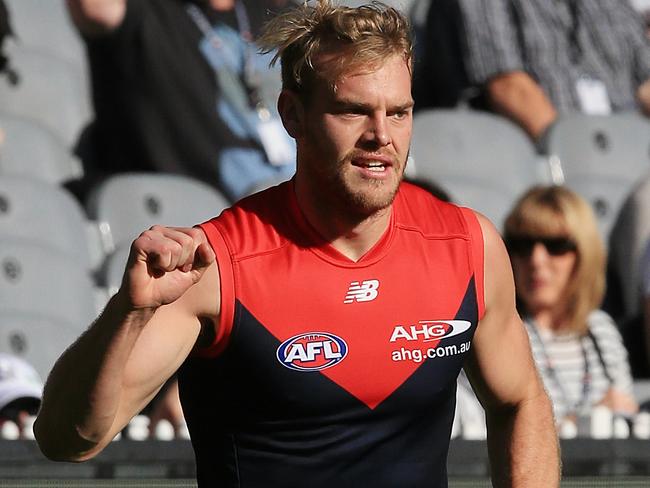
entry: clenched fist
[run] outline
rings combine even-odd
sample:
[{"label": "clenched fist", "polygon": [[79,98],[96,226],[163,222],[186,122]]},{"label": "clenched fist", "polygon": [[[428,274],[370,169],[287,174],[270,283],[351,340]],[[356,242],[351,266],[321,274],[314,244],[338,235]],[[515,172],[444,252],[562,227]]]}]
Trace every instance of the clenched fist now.
[{"label": "clenched fist", "polygon": [[171,303],[181,297],[189,288],[200,280],[206,270],[215,261],[215,255],[203,231],[197,228],[177,228],[154,226],[140,235],[132,244],[122,284],[122,290],[129,298],[131,307],[135,309],[154,308]]}]

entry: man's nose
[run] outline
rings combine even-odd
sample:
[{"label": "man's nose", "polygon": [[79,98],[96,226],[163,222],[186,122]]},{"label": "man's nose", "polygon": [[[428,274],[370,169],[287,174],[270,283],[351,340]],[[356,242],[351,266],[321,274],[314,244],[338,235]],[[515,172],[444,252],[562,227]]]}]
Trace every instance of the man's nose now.
[{"label": "man's nose", "polygon": [[391,139],[388,128],[388,121],[385,113],[378,113],[368,118],[368,125],[364,134],[364,142],[373,143],[380,147],[388,146],[391,142]]}]

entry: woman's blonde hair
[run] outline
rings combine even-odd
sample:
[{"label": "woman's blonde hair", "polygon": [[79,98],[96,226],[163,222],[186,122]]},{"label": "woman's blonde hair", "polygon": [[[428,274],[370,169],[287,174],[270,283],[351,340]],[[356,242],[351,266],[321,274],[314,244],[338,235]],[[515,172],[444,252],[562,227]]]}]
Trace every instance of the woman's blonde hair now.
[{"label": "woman's blonde hair", "polygon": [[581,334],[587,333],[587,317],[591,311],[600,307],[605,289],[606,254],[604,244],[599,231],[595,215],[589,203],[576,193],[564,186],[536,186],[527,191],[517,202],[504,223],[504,236],[507,243],[510,238],[518,236],[553,237],[569,237],[576,245],[576,263],[565,294],[565,305],[566,329]]},{"label": "woman's blonde hair", "polygon": [[380,66],[388,58],[394,55],[403,56],[410,70],[412,64],[413,48],[408,20],[397,10],[378,2],[356,8],[333,5],[331,0],[318,0],[315,5],[309,6],[305,3],[273,18],[265,26],[257,42],[262,52],[276,52],[272,65],[280,58],[283,88],[292,90],[305,99],[310,93],[312,83],[318,77],[329,83],[334,90],[337,79],[353,70],[366,69],[371,70]]}]

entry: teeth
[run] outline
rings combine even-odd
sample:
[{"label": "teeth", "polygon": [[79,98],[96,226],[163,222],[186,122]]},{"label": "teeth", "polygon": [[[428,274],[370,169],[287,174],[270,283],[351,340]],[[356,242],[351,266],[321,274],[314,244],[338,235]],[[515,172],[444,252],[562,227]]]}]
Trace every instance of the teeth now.
[{"label": "teeth", "polygon": [[385,170],[385,166],[383,162],[373,161],[374,162],[370,162],[366,165],[367,169],[373,172],[384,172]]}]

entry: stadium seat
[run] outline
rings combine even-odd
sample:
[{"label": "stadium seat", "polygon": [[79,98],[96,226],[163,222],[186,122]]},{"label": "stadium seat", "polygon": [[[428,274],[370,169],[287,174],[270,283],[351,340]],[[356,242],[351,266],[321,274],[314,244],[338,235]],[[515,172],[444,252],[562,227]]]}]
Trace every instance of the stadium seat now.
[{"label": "stadium seat", "polygon": [[106,289],[109,296],[111,296],[116,293],[120,286],[129,254],[130,250],[130,244],[124,243],[116,248],[111,254],[106,257],[98,275],[99,283]]},{"label": "stadium seat", "polygon": [[9,12],[11,24],[20,44],[42,50],[64,60],[72,64],[82,73],[86,73],[86,57],[83,43],[74,26],[68,13],[65,0],[5,0]]},{"label": "stadium seat", "polygon": [[0,79],[0,106],[4,112],[16,114],[39,121],[62,139],[66,147],[70,148],[76,141],[82,129],[91,118],[89,91],[86,81],[70,63],[63,59],[57,58],[46,52],[18,44],[9,44],[6,50],[12,65],[19,77],[18,83],[14,86],[5,79]]},{"label": "stadium seat", "polygon": [[474,208],[487,216],[500,228],[507,213],[518,196],[540,179],[540,161],[531,142],[524,132],[504,118],[489,113],[466,110],[425,109],[415,114],[413,124],[413,135],[410,154],[414,157],[416,178],[433,181],[447,191],[454,202]]},{"label": "stadium seat", "polygon": [[114,245],[118,247],[124,243],[129,243],[143,231],[156,224],[172,226],[191,226],[204,221],[219,214],[230,203],[217,190],[202,181],[179,175],[152,173],[126,173],[113,176],[97,185],[91,190],[87,203],[87,214],[101,225]]},{"label": "stadium seat", "polygon": [[81,178],[83,174],[83,169],[80,162],[71,152],[57,135],[36,120],[8,113],[0,112],[0,177],[7,175],[23,175],[57,185],[69,181]]},{"label": "stadium seat", "polygon": [[564,176],[565,184],[582,195],[591,202],[597,214],[602,235],[606,239],[609,234],[614,220],[624,199],[634,185],[650,167],[650,122],[636,113],[621,113],[607,116],[598,116],[579,114],[563,116],[553,125],[548,134],[546,152],[550,155],[558,158]]},{"label": "stadium seat", "polygon": [[6,238],[37,242],[56,251],[66,255],[75,260],[76,266],[86,271],[95,270],[103,260],[105,254],[97,226],[86,217],[84,210],[72,196],[64,188],[31,178],[20,176],[0,176],[0,240]]},{"label": "stadium seat", "polygon": [[45,379],[58,357],[83,331],[83,329],[66,322],[27,312],[6,312],[0,309],[0,352],[13,354],[24,359],[34,367],[39,374],[41,378]]},{"label": "stadium seat", "polygon": [[87,270],[74,258],[39,243],[22,239],[0,239],[0,312],[4,314],[11,313],[17,314],[28,313],[69,324],[77,330],[84,330],[97,315],[99,302],[96,288]]}]

